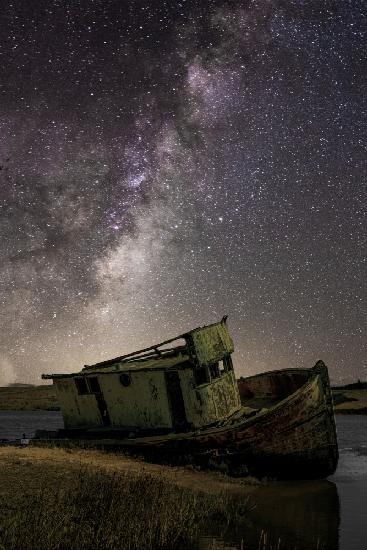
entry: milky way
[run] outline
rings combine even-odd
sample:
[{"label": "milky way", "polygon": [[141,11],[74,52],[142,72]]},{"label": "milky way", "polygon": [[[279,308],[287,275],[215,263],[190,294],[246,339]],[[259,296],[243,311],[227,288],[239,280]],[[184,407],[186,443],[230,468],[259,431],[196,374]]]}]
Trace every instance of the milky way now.
[{"label": "milky way", "polygon": [[235,362],[238,375],[291,366],[312,366],[320,357],[328,364],[333,382],[367,378],[366,341],[366,257],[367,207],[366,159],[367,9],[364,1],[318,0],[157,2],[40,0],[35,2],[2,2],[0,34],[0,212],[1,382],[39,380],[40,373],[72,371],[87,363],[110,358],[217,320],[227,313],[236,349]]}]

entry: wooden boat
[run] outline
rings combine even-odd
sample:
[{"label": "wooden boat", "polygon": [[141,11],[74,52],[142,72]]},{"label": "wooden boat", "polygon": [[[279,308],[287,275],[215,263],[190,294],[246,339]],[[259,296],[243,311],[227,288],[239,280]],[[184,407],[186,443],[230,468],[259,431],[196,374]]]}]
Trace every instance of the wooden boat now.
[{"label": "wooden boat", "polygon": [[[38,432],[32,444],[92,447],[124,451],[145,456],[148,460],[179,464],[192,463],[223,469],[234,475],[254,474],[282,478],[322,478],[332,474],[336,469],[338,458],[337,440],[331,392],[327,368],[321,360],[313,368],[278,370],[236,380],[231,359],[233,345],[224,317],[221,322],[194,330],[147,349],[85,368],[80,373],[43,376],[54,380],[66,428],[57,432]],[[173,348],[166,345],[180,338],[184,343]]]}]

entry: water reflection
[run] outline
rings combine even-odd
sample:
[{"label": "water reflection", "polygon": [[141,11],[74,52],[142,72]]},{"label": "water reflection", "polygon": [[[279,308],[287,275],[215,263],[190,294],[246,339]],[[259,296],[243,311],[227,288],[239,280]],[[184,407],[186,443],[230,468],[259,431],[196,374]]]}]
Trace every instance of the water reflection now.
[{"label": "water reflection", "polygon": [[[302,550],[354,550],[366,548],[367,534],[366,508],[367,496],[367,416],[337,416],[337,424],[340,458],[336,473],[328,481],[276,483],[252,492],[252,501],[258,505],[251,513],[249,520],[244,521],[235,529],[212,531],[211,536],[202,541],[202,550],[209,548],[241,548],[245,550],[259,549]],[[268,545],[259,546],[261,532],[267,532]]]},{"label": "water reflection", "polygon": [[326,480],[311,482],[282,482],[274,483],[266,487],[261,487],[253,491],[250,502],[255,506],[237,526],[225,532],[213,529],[209,536],[202,539],[200,549],[204,550],[215,548],[242,548],[246,550],[270,549],[325,550],[337,550],[339,545],[340,504],[337,488],[335,484]]}]

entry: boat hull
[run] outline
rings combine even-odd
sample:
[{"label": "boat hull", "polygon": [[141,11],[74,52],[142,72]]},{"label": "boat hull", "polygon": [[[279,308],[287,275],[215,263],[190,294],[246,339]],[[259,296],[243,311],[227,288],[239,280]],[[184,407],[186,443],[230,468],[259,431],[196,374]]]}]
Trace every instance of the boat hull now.
[{"label": "boat hull", "polygon": [[[141,437],[127,437],[121,430],[77,431],[59,431],[57,435],[50,433],[39,433],[33,444],[42,445],[78,446],[117,450],[145,456],[149,460],[158,462],[180,464],[195,463],[205,467],[212,467],[222,469],[233,475],[244,475],[248,474],[286,479],[324,478],[334,473],[338,460],[338,449],[332,400],[327,369],[320,360],[313,369],[290,369],[275,372],[277,377],[281,377],[282,373],[289,378],[290,373],[302,373],[306,381],[297,389],[283,399],[278,400],[276,404],[249,417],[245,407],[220,424],[194,432],[165,434]],[[250,377],[256,382],[256,377]]]}]

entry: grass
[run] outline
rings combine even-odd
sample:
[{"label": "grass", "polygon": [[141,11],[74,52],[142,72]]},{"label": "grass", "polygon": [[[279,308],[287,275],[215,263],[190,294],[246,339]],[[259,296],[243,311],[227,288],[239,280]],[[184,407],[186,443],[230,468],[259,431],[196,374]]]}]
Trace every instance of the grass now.
[{"label": "grass", "polygon": [[[216,496],[179,487],[145,473],[131,477],[128,473],[122,475],[99,471],[90,472],[82,468],[72,478],[51,490],[47,483],[42,486],[10,516],[0,521],[0,550],[175,550],[197,548],[197,541],[200,535],[206,532],[211,524],[215,524],[217,532],[225,532],[246,516],[250,508],[248,500],[224,493]],[[256,550],[284,550],[288,547],[279,539],[276,543],[262,530]],[[212,539],[210,550],[218,548],[218,539]],[[241,550],[246,550],[247,544],[242,540],[240,544]],[[321,550],[324,546],[314,545],[314,550]]]},{"label": "grass", "polygon": [[[212,550],[225,549],[225,541],[243,541],[237,543],[241,550],[279,550],[294,549],[321,550],[324,546],[315,544],[311,536],[306,536],[307,545],[292,544],[302,526],[299,516],[301,506],[291,506],[289,527],[296,530],[289,544],[273,524],[274,505],[290,500],[296,504],[303,494],[288,487],[283,498],[271,484],[264,484],[252,479],[235,480],[217,472],[205,472],[185,467],[168,467],[150,463],[117,454],[88,450],[37,448],[0,447],[0,550],[27,550],[148,549],[167,550],[199,547]],[[333,532],[333,527],[326,526],[312,515],[308,529],[321,535],[322,540],[329,540],[329,529]],[[314,504],[313,490],[305,493],[305,507]],[[280,522],[289,517],[280,510]],[[267,529],[261,533],[262,526]]]},{"label": "grass", "polygon": [[128,474],[111,475],[105,472],[89,472],[81,469],[72,483],[61,485],[53,492],[46,487],[41,487],[25,506],[21,508],[4,522],[0,537],[1,543],[5,549],[40,550],[57,550],[75,548],[82,549],[111,550],[119,548],[130,549],[162,549],[185,548],[192,542],[206,522],[216,515],[227,521],[228,513],[232,513],[230,503],[225,499],[213,499],[204,494],[195,494],[149,475],[143,474],[131,478]]},{"label": "grass", "polygon": [[[67,461],[66,453],[54,452],[55,459],[62,459],[57,463],[36,463],[24,454],[10,450],[0,476],[0,550],[85,550],[150,549],[165,550],[189,548],[207,525],[214,522],[226,529],[236,518],[241,520],[247,509],[249,499],[245,496],[234,495],[224,491],[210,493],[178,485],[158,472],[151,473],[144,470],[144,465],[140,464],[140,471],[116,471],[80,462]],[[73,451],[70,456],[75,458]]]}]

